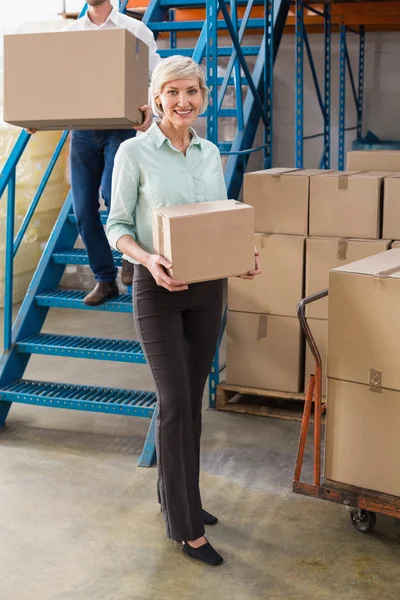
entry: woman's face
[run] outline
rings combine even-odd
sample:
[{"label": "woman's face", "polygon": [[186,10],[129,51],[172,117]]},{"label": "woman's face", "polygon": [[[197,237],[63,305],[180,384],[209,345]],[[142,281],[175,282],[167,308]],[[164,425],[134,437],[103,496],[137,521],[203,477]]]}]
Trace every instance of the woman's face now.
[{"label": "woman's face", "polygon": [[165,118],[177,127],[189,127],[195,120],[199,114],[203,101],[203,96],[200,87],[198,77],[190,79],[179,79],[170,81],[164,85],[162,90],[157,99],[157,103],[161,103]]}]

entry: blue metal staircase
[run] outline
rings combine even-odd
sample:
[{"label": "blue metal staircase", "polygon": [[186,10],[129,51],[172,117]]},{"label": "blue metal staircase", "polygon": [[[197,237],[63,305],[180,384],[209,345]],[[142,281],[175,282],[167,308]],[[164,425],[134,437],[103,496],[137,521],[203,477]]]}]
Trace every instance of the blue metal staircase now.
[{"label": "blue metal staircase", "polygon": [[[4,352],[0,359],[0,428],[4,425],[13,402],[68,409],[151,418],[148,432],[139,466],[151,466],[155,459],[155,418],[156,398],[153,392],[24,380],[23,376],[31,355],[36,354],[145,364],[145,357],[138,341],[119,340],[41,333],[49,308],[64,308],[95,311],[132,312],[132,302],[130,294],[122,294],[98,307],[88,307],[83,303],[84,291],[58,289],[66,265],[88,265],[86,250],[73,248],[78,236],[71,195],[67,197],[15,321],[12,324],[12,299],[13,261],[68,134],[64,132],[34,197],[31,206],[15,239],[14,230],[16,167],[30,138],[23,130],[0,175],[0,198],[8,187],[7,214],[4,330]],[[207,80],[211,91],[211,105],[207,112],[207,135],[228,157],[225,173],[229,197],[238,198],[249,154],[254,151],[263,151],[265,167],[272,165],[272,69],[291,0],[262,1],[208,0],[199,3],[192,0],[151,0],[143,20],[157,35],[162,32],[170,32],[170,49],[159,50],[162,57],[177,54],[191,55],[199,64],[206,59]],[[206,21],[173,21],[174,8],[206,8]],[[233,140],[220,142],[218,132],[218,120],[220,116],[236,118],[237,130]],[[200,32],[195,48],[176,48],[177,34],[182,31]],[[217,348],[210,380],[210,407],[215,404],[215,388],[219,378],[220,366]],[[248,30],[262,30],[263,36],[260,46],[244,46],[244,37]],[[227,109],[222,105],[228,86],[235,86],[236,107]],[[260,119],[265,125],[264,143],[257,149],[252,147]],[[232,47],[218,47],[218,33],[225,29],[231,37]],[[218,76],[218,60],[220,56],[230,57],[224,77]],[[252,6],[263,6],[265,18],[251,19]],[[257,56],[251,75],[245,56]],[[246,6],[243,18],[237,19],[237,6]],[[116,265],[121,264],[121,254],[114,251]],[[128,4],[126,0],[119,6],[123,12]],[[243,85],[248,89],[242,103]],[[104,224],[107,216],[101,213],[101,219]],[[217,20],[220,10],[224,18]],[[224,325],[223,321],[220,338],[221,342]]]}]

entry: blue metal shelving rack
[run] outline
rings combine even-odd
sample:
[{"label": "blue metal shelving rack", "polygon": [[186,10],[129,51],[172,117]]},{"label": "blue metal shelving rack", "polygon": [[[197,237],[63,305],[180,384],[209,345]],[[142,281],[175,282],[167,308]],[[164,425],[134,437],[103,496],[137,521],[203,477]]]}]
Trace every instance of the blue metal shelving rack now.
[{"label": "blue metal shelving rack", "polygon": [[[295,167],[303,168],[304,158],[304,141],[315,138],[323,137],[323,148],[319,168],[328,169],[331,165],[331,39],[332,29],[330,4],[324,4],[323,13],[305,0],[296,0],[296,76],[295,97],[296,111],[295,140]],[[362,138],[365,47],[365,28],[361,25],[358,31],[343,24],[340,27],[339,77],[339,127],[338,170],[345,170],[345,132],[353,130],[357,131],[357,140]],[[304,84],[304,47],[307,55],[320,109],[322,114],[323,132],[309,136],[304,136],[303,93]],[[322,94],[304,21],[304,12],[305,8],[324,19],[324,89]],[[348,31],[359,36],[358,89],[356,87],[355,80],[346,41]],[[357,113],[357,122],[355,126],[346,128],[345,120],[346,112],[346,86],[347,72],[349,76]]]},{"label": "blue metal shelving rack", "polygon": [[[139,466],[149,466],[155,461],[155,414],[156,400],[153,392],[24,380],[23,376],[31,354],[53,355],[144,364],[145,360],[140,345],[136,341],[91,338],[61,334],[53,335],[41,333],[49,309],[53,307],[120,312],[132,312],[131,296],[123,294],[96,308],[87,307],[83,302],[84,292],[57,288],[67,264],[88,264],[86,251],[74,248],[78,233],[70,193],[65,201],[16,319],[12,322],[13,261],[69,132],[63,133],[19,231],[14,240],[14,223],[16,167],[30,139],[28,134],[22,131],[0,175],[0,198],[8,188],[7,210],[4,331],[4,352],[0,359],[0,427],[4,425],[13,402],[52,407],[151,418]],[[151,0],[143,20],[153,30],[156,37],[162,32],[169,32],[170,48],[159,51],[163,57],[178,53],[192,56],[199,64],[205,61],[208,82],[211,92],[211,105],[206,114],[208,136],[228,157],[225,174],[229,197],[238,198],[250,151],[262,151],[266,168],[272,165],[272,100],[273,88],[272,71],[291,0],[205,0]],[[206,8],[206,21],[177,22],[173,18],[175,9],[202,7]],[[231,142],[219,142],[218,120],[221,116],[236,119],[236,134]],[[181,31],[199,32],[195,48],[177,48],[177,37]],[[218,348],[210,378],[210,406],[215,406],[215,390],[220,370]],[[249,30],[263,33],[260,46],[245,46],[245,35]],[[237,107],[227,109],[222,105],[229,85],[234,87]],[[264,144],[258,148],[252,148],[260,119],[265,127]],[[230,57],[224,77],[218,75],[218,57]],[[219,30],[226,30],[233,46],[219,46]],[[264,18],[251,19],[252,6],[264,6]],[[256,56],[255,66],[251,74],[245,56]],[[243,19],[238,19],[236,7],[246,5]],[[120,3],[120,10],[125,12],[127,0]],[[120,253],[114,252],[116,263],[120,263]],[[220,343],[226,315],[222,324]]]}]

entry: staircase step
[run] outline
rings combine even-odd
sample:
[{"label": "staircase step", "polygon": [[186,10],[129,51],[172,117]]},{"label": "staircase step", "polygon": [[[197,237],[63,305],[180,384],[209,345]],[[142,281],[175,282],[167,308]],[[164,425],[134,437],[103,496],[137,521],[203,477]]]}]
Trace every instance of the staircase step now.
[{"label": "staircase step", "polygon": [[[86,249],[74,248],[73,249],[57,252],[52,255],[52,260],[54,263],[61,264],[89,265],[88,257]],[[112,250],[112,253],[116,266],[121,266],[122,262],[122,254],[116,250]]]},{"label": "staircase step", "polygon": [[88,292],[80,290],[73,290],[55,289],[39,293],[35,298],[35,304],[39,306],[91,310],[132,313],[132,299],[131,294],[122,294],[96,307],[86,305],[83,300]]},{"label": "staircase step", "polygon": [[[99,211],[101,221],[103,225],[105,225],[107,221],[108,215],[107,211]],[[76,225],[77,221],[75,214],[74,215],[73,213],[68,216],[68,222]]]},{"label": "staircase step", "polygon": [[135,363],[145,364],[146,362],[140,343],[134,340],[122,340],[50,334],[45,334],[41,333],[29,337],[21,341],[16,344],[17,352],[31,354],[40,354],[72,357]]},{"label": "staircase step", "polygon": [[156,396],[154,392],[129,390],[46,382],[27,380],[18,380],[0,389],[0,400],[5,401],[59,408],[135,416],[150,418],[153,414],[156,403]]}]

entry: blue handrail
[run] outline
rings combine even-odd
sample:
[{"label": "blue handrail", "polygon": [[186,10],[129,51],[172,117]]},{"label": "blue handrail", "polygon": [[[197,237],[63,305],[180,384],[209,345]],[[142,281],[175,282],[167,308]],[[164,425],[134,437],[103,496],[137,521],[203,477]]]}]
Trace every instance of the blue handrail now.
[{"label": "blue handrail", "polygon": [[[19,248],[37,206],[68,136],[70,131],[64,131],[59,141],[23,221],[23,222],[14,241],[15,213],[16,171],[17,165],[31,137],[24,129],[20,134],[0,174],[0,199],[8,186],[6,234],[5,265],[4,308],[4,352],[10,352],[12,343],[12,310],[13,288],[13,260]],[[123,0],[120,10],[124,12],[128,0]],[[87,9],[86,3],[79,15],[80,18],[86,13]]]},{"label": "blue handrail", "polygon": [[11,348],[12,314],[13,277],[13,243],[15,219],[15,198],[16,176],[16,170],[14,166],[9,176],[8,187],[7,212],[6,235],[5,270],[5,284],[4,291],[5,295],[4,318],[4,350],[8,352]]},{"label": "blue handrail", "polygon": [[24,151],[31,136],[26,131],[22,131],[11,152],[9,157],[6,162],[0,174],[0,200],[12,176],[17,164],[21,157]]}]

